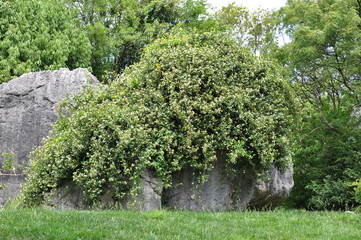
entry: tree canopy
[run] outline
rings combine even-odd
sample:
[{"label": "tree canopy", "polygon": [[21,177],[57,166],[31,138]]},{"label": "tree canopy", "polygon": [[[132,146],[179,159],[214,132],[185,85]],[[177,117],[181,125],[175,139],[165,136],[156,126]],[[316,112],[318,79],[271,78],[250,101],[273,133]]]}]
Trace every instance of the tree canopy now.
[{"label": "tree canopy", "polygon": [[361,54],[361,11],[361,2],[353,0],[323,0],[318,2],[308,1],[289,1],[289,6],[283,9],[284,16],[283,21],[292,39],[291,43],[287,45],[285,49],[288,53],[288,62],[292,71],[293,78],[300,83],[301,90],[309,101],[321,108],[323,101],[330,101],[335,110],[342,106],[343,102],[346,98],[355,104],[360,104],[360,92],[361,68],[360,64]]},{"label": "tree canopy", "polygon": [[0,0],[0,83],[8,81],[27,72],[43,70],[54,70],[63,67],[73,68],[80,67],[90,67],[90,61],[91,47],[85,34],[77,25],[75,20],[69,12],[65,5],[61,2],[46,0]]},{"label": "tree canopy", "polygon": [[215,16],[221,25],[228,26],[231,32],[239,41],[242,45],[251,49],[256,54],[264,54],[269,53],[272,49],[277,48],[279,26],[277,17],[277,13],[272,11],[263,9],[253,10],[253,11],[242,6],[239,6],[233,3],[225,7],[215,13]]},{"label": "tree canopy", "polygon": [[296,149],[295,162],[295,178],[296,184],[289,202],[292,206],[322,209],[342,209],[349,208],[356,204],[353,196],[352,182],[361,177],[361,145],[360,116],[355,114],[360,105],[361,67],[360,63],[361,55],[361,2],[353,0],[333,0],[305,1],[295,0],[288,2],[288,6],[281,10],[283,17],[282,21],[291,38],[291,42],[283,47],[284,55],[283,63],[287,68],[295,85],[295,89],[304,101],[303,123],[300,127],[300,146]]},{"label": "tree canopy", "polygon": [[206,4],[204,0],[155,0],[147,1],[125,0],[114,0],[110,1],[100,0],[91,0],[87,1],[81,0],[67,0],[69,7],[76,10],[78,19],[85,30],[93,48],[92,52],[91,65],[94,73],[100,80],[104,80],[104,76],[107,72],[118,73],[122,73],[126,67],[131,65],[139,60],[144,47],[178,24],[184,24],[190,27],[202,28],[205,23],[212,20],[205,18],[206,13]]}]

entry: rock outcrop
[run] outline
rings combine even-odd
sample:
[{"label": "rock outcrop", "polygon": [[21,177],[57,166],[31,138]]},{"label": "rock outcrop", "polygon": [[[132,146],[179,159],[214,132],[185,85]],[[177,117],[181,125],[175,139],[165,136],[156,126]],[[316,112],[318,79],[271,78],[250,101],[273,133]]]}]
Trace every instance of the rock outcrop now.
[{"label": "rock outcrop", "polygon": [[[145,171],[141,174],[140,187],[137,193],[137,196],[134,197],[127,193],[125,197],[118,201],[114,201],[114,192],[112,189],[108,189],[105,194],[100,197],[98,205],[92,206],[101,209],[119,207],[123,209],[134,209],[147,211],[162,208],[161,196],[163,187],[161,183],[154,177],[150,171]],[[60,187],[53,193],[49,193],[45,198],[44,206],[62,210],[79,209],[88,209],[89,207],[86,203],[86,199],[81,188],[73,182],[69,182]]]},{"label": "rock outcrop", "polygon": [[292,188],[294,184],[293,177],[293,167],[289,165],[287,169],[281,170],[274,166],[265,174],[266,180],[256,180],[256,184],[254,185],[252,197],[249,202],[246,206],[251,208],[255,208],[259,209],[264,208],[273,208],[279,206],[289,195]]},{"label": "rock outcrop", "polygon": [[[7,83],[0,85],[0,153],[7,152],[11,152],[15,154],[15,166],[28,162],[28,155],[35,147],[39,145],[44,137],[48,136],[51,124],[55,122],[57,118],[55,110],[59,104],[60,100],[68,95],[70,96],[81,91],[83,86],[87,84],[98,84],[97,79],[86,70],[80,68],[72,71],[65,69],[61,69],[57,71],[45,71],[25,74]],[[19,194],[19,185],[25,180],[20,171],[18,176],[0,176],[0,185],[6,186],[4,190],[0,190],[0,206],[4,205],[6,201],[13,198]],[[0,163],[4,160],[0,154]]]},{"label": "rock outcrop", "polygon": [[[114,192],[110,189],[100,197],[97,208],[119,207],[123,209],[151,210],[160,209],[164,207],[181,210],[185,209],[193,211],[216,211],[243,210],[247,208],[264,209],[271,209],[280,205],[288,196],[293,186],[293,170],[291,166],[289,168],[282,171],[275,167],[273,167],[260,178],[257,175],[253,169],[249,167],[240,168],[239,174],[235,174],[229,169],[226,166],[224,157],[218,159],[213,169],[209,172],[208,180],[200,185],[195,184],[197,180],[197,174],[189,168],[185,169],[173,175],[172,183],[174,187],[167,189],[163,189],[162,184],[149,171],[145,171],[141,176],[140,187],[138,194],[135,198],[128,194],[122,199],[117,201],[114,200]],[[57,189],[48,199],[45,205],[58,209],[86,209],[90,207],[83,203],[85,198],[80,187],[77,186],[73,183],[68,183]]]},{"label": "rock outcrop", "polygon": [[235,210],[241,210],[248,207],[260,209],[263,208],[273,208],[279,206],[288,196],[294,184],[293,177],[293,169],[291,165],[283,171],[273,167],[262,176],[258,178],[255,171],[250,167],[245,166],[240,168],[237,174],[233,172],[227,167],[225,154],[218,154],[218,159],[214,165],[214,168],[209,172],[207,181],[199,185],[195,184],[197,175],[193,170],[186,169],[174,175],[173,180],[174,187],[165,190],[163,194],[165,206],[175,209],[185,209],[195,211],[210,210],[214,211]]}]

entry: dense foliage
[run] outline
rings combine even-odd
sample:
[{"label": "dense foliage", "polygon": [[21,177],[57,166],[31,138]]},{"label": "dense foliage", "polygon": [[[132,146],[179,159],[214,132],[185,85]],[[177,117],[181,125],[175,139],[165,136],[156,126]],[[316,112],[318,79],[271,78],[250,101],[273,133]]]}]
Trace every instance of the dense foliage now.
[{"label": "dense foliage", "polygon": [[[292,118],[290,114],[295,100],[290,92],[294,92],[302,101],[301,121],[292,140],[297,143],[294,149],[295,186],[288,202],[289,207],[316,209],[344,209],[361,203],[360,193],[361,165],[360,91],[361,87],[361,0],[289,0],[286,7],[277,12],[258,10],[252,11],[232,3],[213,14],[208,14],[206,0],[61,0],[0,0],[0,83],[4,83],[24,73],[49,69],[87,67],[104,83],[116,81],[108,86],[102,86],[97,90],[87,90],[84,96],[75,98],[73,103],[65,103],[59,120],[45,146],[36,150],[33,157],[32,173],[23,195],[25,205],[41,201],[44,193],[71,179],[83,187],[88,198],[92,201],[105,191],[107,186],[113,187],[119,197],[135,187],[142,169],[151,169],[168,186],[171,174],[188,164],[199,171],[210,170],[218,152],[229,155],[229,163],[236,171],[238,164],[249,164],[260,171],[274,164],[284,165],[290,152],[288,133]],[[286,32],[291,40],[282,47],[278,45],[281,32]],[[192,34],[210,30],[231,33],[230,38],[220,34]],[[280,77],[278,73],[290,80],[292,88]],[[183,33],[171,37],[177,30]],[[275,67],[276,61],[284,65]]]},{"label": "dense foliage", "polygon": [[224,7],[215,13],[215,18],[220,22],[218,23],[229,29],[234,37],[239,40],[240,44],[251,49],[256,54],[261,54],[263,55],[271,52],[278,48],[277,44],[280,37],[279,32],[279,23],[277,17],[277,12],[262,9],[254,10],[253,11],[242,6],[239,6],[234,3]]},{"label": "dense foliage", "polygon": [[290,197],[288,201],[290,206],[299,208],[322,209],[349,209],[358,204],[354,196],[354,187],[350,184],[360,177],[361,169],[361,156],[360,151],[361,131],[356,125],[360,126],[360,118],[353,117],[349,117],[351,114],[349,110],[332,111],[332,107],[328,105],[329,109],[328,119],[333,118],[332,124],[338,127],[343,133],[342,135],[330,130],[324,129],[320,129],[323,125],[322,119],[312,119],[319,114],[311,107],[307,108],[310,110],[304,112],[305,116],[300,130],[301,136],[299,147],[295,148],[294,164],[295,172],[294,176],[295,184]]},{"label": "dense foliage", "polygon": [[[356,181],[352,183],[352,185],[354,188],[355,194],[355,198],[356,202],[358,202],[361,206],[361,179],[357,179]],[[359,206],[358,210],[360,213],[361,208]]]},{"label": "dense foliage", "polygon": [[28,72],[51,69],[54,70],[63,67],[73,68],[90,66],[90,55],[91,51],[89,42],[86,36],[77,26],[72,16],[64,4],[60,2],[47,0],[0,0],[0,83],[6,82],[16,77]]},{"label": "dense foliage", "polygon": [[284,47],[284,64],[288,69],[295,84],[295,89],[304,100],[303,125],[298,129],[301,137],[300,144],[296,149],[295,162],[295,185],[289,203],[293,207],[324,209],[342,209],[349,208],[356,203],[353,197],[354,192],[351,183],[361,177],[361,139],[360,118],[359,108],[360,104],[361,70],[360,64],[361,54],[361,2],[354,0],[331,0],[309,1],[294,0],[288,2],[288,6],[282,9],[283,22],[292,41]]},{"label": "dense foliage", "polygon": [[228,155],[228,164],[236,171],[240,165],[248,164],[259,172],[275,164],[281,167],[289,164],[290,156],[289,128],[292,121],[293,101],[287,82],[277,74],[277,69],[270,62],[255,56],[241,47],[230,37],[219,34],[205,34],[177,34],[156,42],[146,48],[144,56],[139,63],[126,70],[125,74],[108,86],[95,90],[88,90],[83,96],[75,98],[73,102],[65,105],[66,111],[54,127],[52,134],[33,155],[31,172],[23,194],[23,205],[39,204],[45,193],[70,180],[81,186],[89,200],[93,201],[109,187],[114,188],[117,198],[135,187],[141,173],[145,169],[150,169],[163,183],[165,187],[170,186],[172,173],[189,166],[204,173],[211,169],[219,152]]},{"label": "dense foliage", "polygon": [[204,0],[152,0],[148,1],[128,0],[66,0],[70,8],[76,10],[78,19],[83,27],[92,45],[92,50],[91,65],[93,70],[93,74],[101,81],[106,80],[105,76],[107,72],[122,73],[126,67],[131,65],[139,60],[144,47],[175,26],[179,24],[183,24],[191,28],[203,28],[209,22],[212,20],[205,18],[206,14],[206,4]]}]

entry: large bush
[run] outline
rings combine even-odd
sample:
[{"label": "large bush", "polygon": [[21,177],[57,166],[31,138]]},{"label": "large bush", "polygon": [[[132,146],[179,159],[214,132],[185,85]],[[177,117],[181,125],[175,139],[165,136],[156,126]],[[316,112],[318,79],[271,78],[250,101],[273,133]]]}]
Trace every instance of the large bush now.
[{"label": "large bush", "polygon": [[52,69],[53,70],[63,67],[73,68],[80,67],[90,67],[91,44],[85,35],[77,26],[72,15],[69,12],[64,3],[60,1],[40,0],[0,0],[0,83],[8,81],[27,72]]},{"label": "large bush", "polygon": [[286,82],[277,73],[277,69],[270,62],[255,56],[235,43],[234,39],[218,34],[206,34],[179,34],[158,41],[146,48],[144,55],[139,63],[126,70],[125,74],[108,86],[95,90],[90,90],[63,106],[66,110],[55,125],[51,136],[33,153],[31,171],[23,193],[23,204],[28,205],[37,204],[41,202],[45,193],[70,180],[81,186],[89,200],[93,201],[109,187],[114,189],[117,197],[136,187],[141,172],[145,169],[150,169],[163,183],[165,187],[171,186],[171,174],[187,166],[205,173],[211,168],[216,160],[216,154],[220,151],[228,155],[228,164],[237,172],[240,165],[248,165],[260,172],[274,164],[281,167],[289,164],[290,149],[289,132],[293,102]]}]

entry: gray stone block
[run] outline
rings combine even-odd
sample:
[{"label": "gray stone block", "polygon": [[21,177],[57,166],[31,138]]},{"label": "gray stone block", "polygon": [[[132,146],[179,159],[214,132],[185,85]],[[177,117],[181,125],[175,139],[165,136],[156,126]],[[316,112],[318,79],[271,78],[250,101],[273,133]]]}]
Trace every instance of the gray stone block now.
[{"label": "gray stone block", "polygon": [[185,209],[193,211],[200,211],[207,210],[214,211],[237,210],[242,210],[248,207],[255,208],[273,208],[279,206],[288,196],[293,186],[293,169],[290,165],[284,172],[275,167],[264,173],[266,179],[260,178],[252,168],[244,166],[239,169],[238,174],[233,173],[227,166],[226,161],[226,155],[219,153],[213,169],[208,172],[208,180],[198,186],[195,184],[197,173],[189,169],[185,169],[175,174],[173,178],[173,187],[164,190],[164,202],[166,207],[177,209]]},{"label": "gray stone block", "polygon": [[[84,85],[98,83],[97,79],[86,70],[80,68],[72,71],[64,68],[57,71],[45,71],[25,74],[7,83],[0,85],[0,153],[5,152],[11,152],[15,154],[15,165],[23,164],[28,162],[28,154],[37,146],[41,145],[41,140],[49,135],[51,124],[55,122],[57,118],[56,109],[60,101],[68,95],[70,96],[81,91]],[[5,184],[5,190],[0,190],[0,206],[3,206],[7,200],[11,199],[18,195],[19,191],[20,183],[24,181],[24,177],[8,176],[0,176],[0,184]],[[5,160],[0,155],[0,162]]]}]

